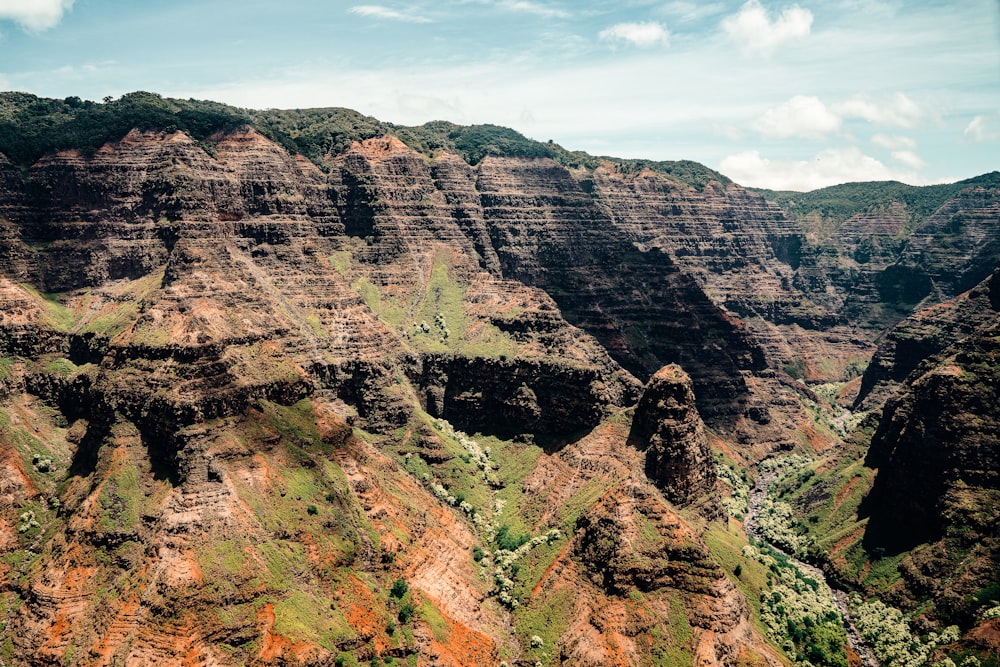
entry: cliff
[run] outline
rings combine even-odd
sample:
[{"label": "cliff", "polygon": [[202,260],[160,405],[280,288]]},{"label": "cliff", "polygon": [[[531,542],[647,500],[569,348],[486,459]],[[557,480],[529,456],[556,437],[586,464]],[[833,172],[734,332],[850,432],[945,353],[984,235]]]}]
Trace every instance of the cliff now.
[{"label": "cliff", "polygon": [[629,439],[630,444],[645,452],[644,469],[648,478],[661,488],[668,499],[681,506],[688,505],[707,495],[703,511],[710,517],[720,516],[718,492],[715,488],[716,476],[712,454],[702,421],[695,407],[695,401],[690,379],[679,366],[671,365],[658,370],[649,381],[636,408]]},{"label": "cliff", "polygon": [[[748,466],[779,451],[829,452],[840,443],[810,382],[849,380],[866,361],[884,324],[943,301],[887,335],[863,391],[873,405],[888,380],[907,384],[884,414],[871,454],[880,469],[870,525],[897,527],[877,540],[936,540],[951,523],[988,534],[996,464],[990,457],[993,369],[992,282],[947,302],[994,261],[996,187],[985,183],[957,190],[919,221],[904,207],[884,203],[849,214],[825,241],[786,210],[696,164],[625,161],[574,154],[492,126],[396,128],[345,110],[255,113],[141,94],[76,112],[2,94],[41,143],[20,142],[0,166],[0,652],[4,664],[323,664],[397,660],[420,664],[780,664],[783,659],[750,619],[768,577],[743,556],[739,523],[719,521],[715,452]],[[933,491],[915,502],[905,494],[912,479]],[[933,336],[912,324],[935,313]],[[949,471],[935,477],[925,461]]]},{"label": "cliff", "polygon": [[975,333],[995,320],[1000,309],[1000,272],[994,271],[990,277],[971,290],[940,304],[922,309],[901,322],[886,333],[863,376],[857,405],[878,405],[926,359],[940,352],[948,346]]},{"label": "cliff", "polygon": [[[2,362],[2,544],[7,664],[88,663],[327,664],[342,655],[354,660],[426,656],[440,664],[474,664],[535,655],[520,630],[563,598],[537,598],[551,566],[574,587],[587,576],[586,548],[576,546],[575,525],[583,511],[600,513],[592,490],[628,484],[644,490],[643,512],[662,524],[658,540],[677,541],[670,564],[575,600],[575,623],[544,635],[564,656],[648,655],[684,635],[681,651],[712,664],[734,664],[738,655],[774,656],[749,624],[746,604],[712,562],[699,536],[649,482],[622,423],[608,421],[639,398],[641,375],[667,358],[688,359],[716,424],[730,428],[744,418],[752,389],[743,379],[765,371],[763,357],[739,322],[719,310],[664,254],[634,248],[564,167],[542,159],[487,158],[475,168],[448,152],[429,160],[392,137],[372,138],[329,158],[328,174],[246,127],[198,141],[181,132],[134,131],[90,154],[74,149],[46,155],[21,176],[8,161],[3,166],[0,350]],[[650,596],[640,629],[596,617],[633,588]],[[551,473],[562,477],[558,497],[504,511],[508,487],[539,500]],[[498,537],[503,526],[529,526],[529,555]],[[497,458],[449,425],[492,436]],[[475,547],[505,574],[496,581],[471,557]],[[511,568],[515,556],[534,564],[525,577]],[[670,615],[678,604],[685,610],[683,628]]]},{"label": "cliff", "polygon": [[888,401],[865,463],[879,469],[872,489],[860,510],[869,518],[863,542],[868,550],[891,554],[910,551],[899,563],[903,585],[896,588],[895,598],[906,607],[926,599],[934,601],[924,612],[932,617],[969,626],[974,625],[984,604],[990,604],[988,590],[993,590],[1000,565],[997,537],[1000,526],[998,436],[1000,429],[1000,363],[998,341],[1000,318],[994,310],[992,319],[973,332],[922,362],[904,381],[895,397]]}]

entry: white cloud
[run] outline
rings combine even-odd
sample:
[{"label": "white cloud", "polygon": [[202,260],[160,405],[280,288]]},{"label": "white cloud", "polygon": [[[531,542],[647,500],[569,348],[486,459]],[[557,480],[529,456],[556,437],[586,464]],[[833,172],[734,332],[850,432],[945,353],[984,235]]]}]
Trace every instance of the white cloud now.
[{"label": "white cloud", "polygon": [[912,150],[898,150],[891,153],[892,158],[896,161],[902,164],[915,169],[920,169],[926,166],[926,162],[921,158]]},{"label": "white cloud", "polygon": [[809,36],[813,19],[811,12],[796,5],[784,9],[776,19],[772,20],[768,13],[758,0],[748,0],[737,14],[728,17],[722,21],[722,29],[748,54],[770,55],[780,44]]},{"label": "white cloud", "polygon": [[875,123],[905,127],[914,127],[924,114],[919,106],[903,93],[898,92],[878,101],[874,101],[865,96],[859,95],[834,106],[834,111],[845,117],[856,117]]},{"label": "white cloud", "polygon": [[927,184],[927,180],[913,172],[893,169],[873,158],[864,154],[856,147],[841,149],[828,149],[821,152],[811,161],[787,160],[771,160],[763,158],[757,150],[746,151],[725,157],[717,169],[737,182],[747,186],[781,190],[808,191],[841,183],[880,180],[897,180],[917,185]]},{"label": "white cloud", "polygon": [[667,45],[669,41],[669,32],[662,24],[655,22],[642,22],[638,23],[620,23],[609,27],[599,32],[599,37],[602,41],[623,42],[629,43],[639,47],[650,47],[660,45]]},{"label": "white cloud", "polygon": [[751,127],[764,136],[778,138],[797,137],[816,138],[838,131],[841,126],[841,118],[831,111],[821,100],[814,96],[805,96],[797,95],[786,102],[770,109],[752,123]]},{"label": "white cloud", "polygon": [[720,3],[694,2],[682,0],[674,0],[663,5],[658,9],[658,13],[671,17],[682,23],[690,22],[718,14],[725,10],[725,5]]},{"label": "white cloud", "polygon": [[546,18],[568,18],[572,15],[567,11],[540,3],[527,0],[502,0],[495,4],[499,7],[514,12],[527,13]]},{"label": "white cloud", "polygon": [[996,126],[996,119],[991,119],[983,115],[977,115],[969,122],[962,135],[967,142],[975,144],[982,143],[1000,138],[1000,133]]},{"label": "white cloud", "polygon": [[16,22],[31,31],[42,31],[53,27],[58,24],[65,12],[70,10],[75,0],[0,0],[0,20],[11,20]]},{"label": "white cloud", "polygon": [[876,146],[892,151],[899,151],[903,150],[912,151],[916,149],[917,143],[914,139],[905,136],[889,135],[879,133],[872,136],[871,141]]},{"label": "white cloud", "polygon": [[405,13],[386,7],[379,5],[359,5],[348,8],[350,13],[365,17],[414,23],[427,23],[432,22],[428,18],[418,15]]}]

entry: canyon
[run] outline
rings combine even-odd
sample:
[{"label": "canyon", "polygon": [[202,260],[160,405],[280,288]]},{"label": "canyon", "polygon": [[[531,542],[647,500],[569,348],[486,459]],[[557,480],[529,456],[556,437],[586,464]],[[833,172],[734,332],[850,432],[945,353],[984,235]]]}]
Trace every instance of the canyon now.
[{"label": "canyon", "polygon": [[694,163],[654,163],[577,155],[491,126],[400,128],[344,110],[245,113],[138,93],[81,111],[105,114],[98,142],[60,101],[0,94],[0,656],[4,664],[343,665],[619,664],[786,665],[811,655],[812,664],[855,664],[846,648],[784,640],[761,619],[776,574],[746,555],[754,548],[734,499],[771,462],[798,456],[810,473],[774,478],[808,558],[839,588],[897,605],[924,631],[959,625],[952,653],[998,660],[998,565],[997,356],[1000,175],[881,196],[876,183],[857,206],[834,210],[817,194],[755,192]]}]

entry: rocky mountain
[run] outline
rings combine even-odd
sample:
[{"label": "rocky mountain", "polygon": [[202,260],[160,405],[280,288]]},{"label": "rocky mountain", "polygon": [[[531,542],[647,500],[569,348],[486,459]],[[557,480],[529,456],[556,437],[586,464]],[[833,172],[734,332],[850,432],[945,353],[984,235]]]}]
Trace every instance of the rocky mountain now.
[{"label": "rocky mountain", "polygon": [[[989,176],[941,194],[939,206],[879,200],[838,220],[825,237],[808,200],[791,207],[781,193],[754,193],[693,162],[659,163],[589,157],[490,126],[398,128],[342,109],[256,112],[138,93],[104,104],[0,94],[0,656],[5,664],[487,664],[785,664],[800,648],[759,625],[771,578],[745,556],[741,523],[724,519],[719,494],[740,484],[738,476],[720,481],[716,457],[750,472],[760,460],[794,451],[811,458],[839,449],[842,437],[817,421],[824,404],[811,384],[839,382],[873,407],[899,383],[905,390],[888,404],[871,449],[882,521],[899,525],[908,479],[939,484],[913,517],[947,523],[956,511],[972,526],[996,491],[989,451],[991,345],[992,282],[955,297],[988,275],[998,260],[998,188]],[[923,399],[941,409],[933,438],[916,442],[909,433],[931,433]],[[932,337],[914,323],[936,314]],[[955,471],[939,480],[928,459]],[[884,337],[885,326],[920,311]],[[949,376],[927,364],[965,369]],[[875,363],[857,379],[878,344]]]},{"label": "rocky mountain", "polygon": [[889,367],[888,377],[909,365],[923,351],[925,357],[904,379],[899,391],[888,401],[868,454],[868,464],[880,471],[862,512],[870,515],[865,537],[868,545],[894,553],[912,550],[903,571],[907,594],[916,599],[931,594],[941,614],[968,615],[977,605],[968,602],[993,584],[1000,566],[999,459],[1000,432],[998,383],[1000,327],[1000,270],[982,284],[954,300],[920,313],[897,326],[880,350],[880,360],[899,360]]}]

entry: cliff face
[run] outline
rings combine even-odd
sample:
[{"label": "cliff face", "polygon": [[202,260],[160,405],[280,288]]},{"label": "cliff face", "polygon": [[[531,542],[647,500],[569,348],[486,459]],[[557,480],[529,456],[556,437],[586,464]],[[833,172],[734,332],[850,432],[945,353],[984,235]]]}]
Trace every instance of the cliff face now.
[{"label": "cliff face", "polygon": [[878,405],[926,359],[940,352],[950,345],[980,330],[995,320],[1000,309],[1000,271],[994,271],[992,276],[971,290],[943,303],[920,310],[891,329],[884,337],[864,374],[857,403],[861,405]]},{"label": "cliff face", "polygon": [[487,158],[479,165],[477,187],[481,194],[484,215],[504,274],[549,292],[569,320],[595,336],[622,365],[640,378],[647,378],[666,362],[679,362],[692,374],[702,402],[699,406],[709,420],[722,426],[730,425],[743,413],[750,394],[741,374],[764,369],[764,356],[739,323],[727,317],[665,253],[640,251],[566,169],[549,160],[517,161]]},{"label": "cliff face", "polygon": [[[867,334],[869,338],[902,320],[917,308],[935,304],[966,291],[990,275],[1000,257],[996,225],[999,189],[994,185],[970,185],[944,198],[941,206],[924,213],[899,201],[891,201],[869,207],[867,211],[850,216],[824,237],[817,233],[810,236],[804,248],[794,284],[814,299]],[[809,216],[799,221],[808,224]]]},{"label": "cliff face", "polygon": [[995,586],[1000,564],[997,537],[1000,526],[1000,438],[1000,376],[1000,302],[997,298],[998,274],[951,301],[919,311],[889,332],[864,379],[872,388],[868,401],[895,390],[886,403],[865,463],[879,470],[871,491],[861,506],[861,515],[869,517],[863,541],[870,554],[909,552],[900,561],[901,584],[892,591],[898,604],[909,607],[931,600],[924,612],[932,617],[971,626],[975,623],[977,610],[985,601],[981,592]]},{"label": "cliff face", "polygon": [[[889,401],[880,427],[873,439],[868,461],[880,470],[872,496],[873,516],[870,532],[873,542],[882,540],[891,545],[909,546],[941,537],[948,529],[972,522],[976,529],[988,532],[994,528],[998,517],[988,514],[980,516],[960,516],[966,511],[977,512],[996,505],[976,496],[996,493],[1000,461],[997,457],[997,323],[995,319],[992,324],[928,361],[911,376],[900,396]],[[921,493],[912,493],[915,488],[923,489]]]},{"label": "cliff face", "polygon": [[1000,191],[994,187],[969,187],[947,203],[915,229],[901,256],[900,265],[914,270],[929,283],[930,290],[948,296],[956,295],[973,287],[992,271],[1000,258],[1000,242],[996,222],[1000,214]]},{"label": "cliff face", "polygon": [[991,534],[998,517],[989,509],[998,484],[997,433],[998,380],[997,333],[1000,326],[1000,302],[997,293],[999,271],[987,281],[952,301],[919,312],[895,328],[881,348],[871,375],[901,382],[896,394],[888,400],[868,454],[868,463],[880,470],[870,498],[872,518],[869,527],[869,541],[904,548],[942,538],[947,532],[969,527],[979,534]]},{"label": "cliff face", "polygon": [[701,497],[709,496],[704,506],[707,514],[713,517],[720,514],[718,493],[715,488],[716,477],[712,454],[702,421],[695,407],[695,400],[689,377],[675,364],[658,370],[650,380],[636,408],[629,440],[632,445],[645,452],[645,473],[673,503],[687,506]]},{"label": "cliff face", "polygon": [[[652,518],[672,558],[641,572],[626,563],[614,590],[595,585],[573,602],[573,623],[544,636],[564,656],[640,659],[677,642],[705,664],[734,664],[740,655],[773,656],[749,624],[746,602],[711,561],[699,536],[648,481],[637,450],[626,446],[627,426],[606,418],[638,400],[641,376],[672,360],[686,361],[712,423],[749,432],[765,418],[753,379],[766,371],[763,355],[738,320],[722,312],[666,254],[638,248],[567,171],[549,161],[488,158],[475,169],[447,152],[429,161],[390,137],[363,142],[330,159],[328,174],[289,154],[250,129],[198,143],[181,133],[134,132],[88,156],[71,150],[45,157],[23,176],[0,160],[0,542],[8,664],[89,663],[328,664],[344,653],[356,660],[417,655],[455,666],[537,657],[521,628],[566,603],[560,589],[588,580],[588,538],[574,533],[578,516],[602,514],[593,489],[631,484],[642,491],[641,515]],[[531,527],[530,577],[516,574],[497,534],[506,525]],[[631,590],[650,596],[631,624],[600,616]],[[505,488],[518,485],[529,503],[504,512]],[[490,567],[507,567],[499,585],[472,556],[483,548]],[[517,440],[471,440],[435,417],[468,430]],[[742,427],[753,404],[759,421]],[[495,442],[494,459],[478,442]]]},{"label": "cliff face", "polygon": [[[0,657],[6,664],[306,664],[394,659],[456,665],[495,663],[639,664],[663,658],[702,665],[779,663],[749,620],[750,606],[713,558],[688,507],[718,517],[712,445],[750,463],[780,449],[829,446],[797,394],[815,396],[797,380],[842,379],[872,351],[876,317],[853,329],[851,313],[875,311],[897,286],[907,294],[890,302],[901,313],[912,300],[945,298],[990,261],[994,191],[969,192],[920,228],[908,247],[904,217],[892,208],[854,217],[837,230],[833,250],[821,250],[776,207],[740,187],[709,180],[696,188],[654,170],[629,171],[613,163],[570,169],[549,158],[486,157],[474,167],[448,149],[419,153],[389,135],[354,143],[316,166],[247,128],[196,140],[181,132],[134,131],[90,154],[72,150],[49,154],[24,171],[0,156],[0,618],[5,625]],[[953,314],[940,336],[943,372],[928,368],[887,412],[872,455],[880,461],[881,521],[916,529],[898,517],[911,512],[927,526],[961,512],[967,525],[994,520],[978,510],[996,485],[989,449],[992,409],[977,406],[991,385],[993,288],[989,285],[941,309]],[[889,336],[877,366],[898,381],[911,365],[904,326]],[[956,471],[916,508],[906,506],[905,480],[932,482],[920,459]],[[930,292],[897,284],[907,261]],[[931,246],[950,234],[951,254],[933,259]],[[947,261],[968,267],[951,284],[941,268]],[[967,334],[968,349],[942,346]],[[979,319],[958,316],[974,304]]]}]

